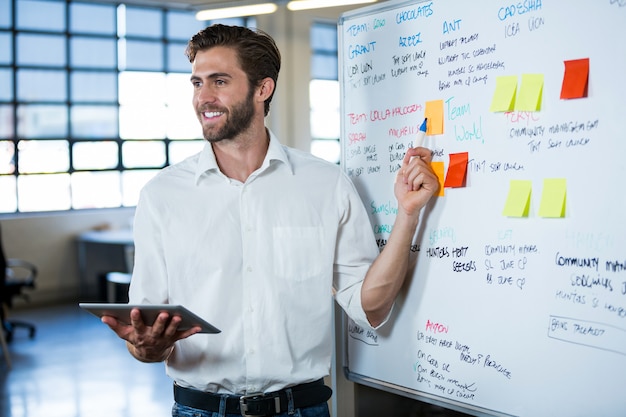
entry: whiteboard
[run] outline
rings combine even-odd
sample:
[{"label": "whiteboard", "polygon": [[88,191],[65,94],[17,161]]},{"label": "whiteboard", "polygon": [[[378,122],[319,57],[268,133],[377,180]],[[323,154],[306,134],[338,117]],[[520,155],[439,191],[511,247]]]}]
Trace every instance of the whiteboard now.
[{"label": "whiteboard", "polygon": [[[440,111],[443,129],[426,137],[425,145],[432,150],[434,163],[443,168],[442,182],[446,180],[452,156],[467,153],[462,186],[448,187],[422,212],[422,222],[413,242],[411,273],[394,308],[390,322],[374,333],[346,321],[344,367],[351,380],[477,415],[552,416],[626,416],[626,245],[625,208],[626,96],[626,0],[530,0],[494,1],[437,0],[420,2],[392,1],[346,13],[339,19],[340,79],[342,106],[342,166],[354,182],[366,206],[381,250],[389,235],[397,208],[391,185],[407,148],[412,145],[426,112]],[[574,72],[567,65],[587,58],[588,65],[584,92],[562,97],[564,82],[570,88]],[[528,108],[530,82],[528,76],[541,79],[537,107]],[[504,101],[501,80],[516,80],[516,96]],[[504,109],[495,102],[510,103]],[[519,183],[528,187],[520,193]]]}]

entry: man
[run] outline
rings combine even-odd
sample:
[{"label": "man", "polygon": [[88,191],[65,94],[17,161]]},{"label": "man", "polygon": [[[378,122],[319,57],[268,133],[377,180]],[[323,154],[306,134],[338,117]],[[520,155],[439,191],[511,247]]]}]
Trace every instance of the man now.
[{"label": "man", "polygon": [[276,86],[280,65],[280,52],[269,35],[240,27],[215,25],[198,32],[190,41],[186,52],[192,65],[193,103],[207,143],[201,153],[165,169],[144,187],[135,213],[135,265],[129,296],[131,303],[166,303],[183,305],[223,330],[219,335],[194,334],[199,330],[177,331],[180,318],[162,312],[153,324],[143,323],[138,309],[131,312],[131,325],[125,325],[108,316],[102,319],[126,342],[131,355],[143,362],[165,361],[168,375],[176,382],[173,416],[299,415],[304,416],[329,416],[326,403],[332,391],[321,382],[329,369],[332,352],[332,293],[350,317],[361,325],[376,328],[385,322],[407,272],[410,245],[418,224],[420,210],[437,190],[438,180],[430,168],[430,152],[423,148],[408,150],[394,189],[400,208],[386,248],[379,254],[364,206],[352,184],[339,167],[302,152],[282,146],[264,124]]}]

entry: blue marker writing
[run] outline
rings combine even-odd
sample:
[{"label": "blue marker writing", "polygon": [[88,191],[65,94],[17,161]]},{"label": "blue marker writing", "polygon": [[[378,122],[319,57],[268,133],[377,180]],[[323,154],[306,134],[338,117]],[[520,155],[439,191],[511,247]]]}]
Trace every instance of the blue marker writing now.
[{"label": "blue marker writing", "polygon": [[416,144],[415,147],[419,147],[423,146],[423,144],[427,129],[427,118],[425,118],[419,129],[416,140]]}]

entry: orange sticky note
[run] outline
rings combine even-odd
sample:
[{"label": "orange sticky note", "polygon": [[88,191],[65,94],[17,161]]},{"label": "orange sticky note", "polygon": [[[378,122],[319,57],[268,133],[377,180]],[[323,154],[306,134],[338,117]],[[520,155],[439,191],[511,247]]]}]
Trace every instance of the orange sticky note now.
[{"label": "orange sticky note", "polygon": [[541,110],[542,94],[543,90],[544,78],[543,74],[522,74],[522,79],[514,109],[518,111],[537,111]]},{"label": "orange sticky note", "polygon": [[562,99],[571,99],[587,97],[588,87],[589,65],[589,58],[583,59],[564,61],[565,68],[560,97]]},{"label": "orange sticky note", "polygon": [[542,195],[538,214],[540,217],[559,218],[565,217],[566,199],[566,179],[560,178],[556,178],[552,179],[544,179]]},{"label": "orange sticky note", "polygon": [[527,180],[511,180],[508,195],[503,212],[503,216],[514,217],[527,217],[529,212],[530,199],[532,187],[532,182]]},{"label": "orange sticky note", "polygon": [[496,79],[496,87],[492,99],[490,110],[492,112],[505,112],[512,111],[516,96],[518,76],[498,76]]},{"label": "orange sticky note", "polygon": [[443,121],[444,109],[444,105],[443,100],[435,100],[431,101],[427,101],[425,104],[425,117],[428,119],[426,135],[436,135],[444,133],[444,125]]},{"label": "orange sticky note", "polygon": [[437,162],[431,162],[431,167],[433,171],[438,178],[439,182],[439,185],[438,196],[444,196],[444,184],[445,170],[444,163],[440,161],[435,161]]},{"label": "orange sticky note", "polygon": [[468,152],[463,153],[449,154],[450,163],[445,180],[445,187],[465,187],[467,169],[468,159]]}]

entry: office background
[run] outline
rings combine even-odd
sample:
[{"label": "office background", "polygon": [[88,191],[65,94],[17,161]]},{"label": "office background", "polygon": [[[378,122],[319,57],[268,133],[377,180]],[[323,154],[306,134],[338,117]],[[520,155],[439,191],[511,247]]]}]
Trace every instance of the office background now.
[{"label": "office background", "polygon": [[[84,295],[78,265],[77,236],[93,229],[125,230],[131,227],[135,203],[140,186],[162,167],[198,150],[202,142],[198,125],[193,114],[188,79],[189,64],[182,53],[188,37],[203,27],[183,5],[132,0],[122,5],[108,1],[0,0],[0,213],[5,251],[9,257],[28,259],[40,268],[36,289],[30,292],[30,303],[17,302],[17,309],[76,302]],[[284,58],[277,91],[267,123],[285,145],[312,151],[331,160],[339,161],[339,91],[336,87],[336,23],[340,14],[356,6],[289,12],[283,4],[276,13],[233,22],[263,29],[276,39]],[[357,387],[343,378],[339,358],[331,380],[338,400],[333,409],[336,416],[351,417],[360,408],[375,415],[378,409],[395,403],[396,415],[417,415],[415,402],[365,387]]]},{"label": "office background", "polygon": [[[130,228],[139,189],[158,169],[198,151],[202,145],[200,128],[191,108],[191,88],[188,77],[190,67],[183,53],[186,40],[205,24],[195,20],[191,11],[107,3],[42,0],[0,0],[0,150],[0,215],[7,256],[29,259],[40,267],[38,286],[31,298],[34,304],[77,299],[80,287],[75,240],[80,233],[96,228]],[[310,89],[312,60],[311,27],[317,24],[336,31],[335,23],[343,7],[289,13],[283,5],[276,13],[232,22],[261,28],[275,37],[283,54],[283,68],[267,124],[285,144],[308,151],[312,146]],[[336,78],[336,34],[329,36],[331,64],[316,67],[333,69],[322,77]],[[336,132],[318,142],[338,145],[338,88],[334,100]],[[322,30],[320,40],[328,35]]]}]

